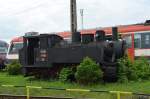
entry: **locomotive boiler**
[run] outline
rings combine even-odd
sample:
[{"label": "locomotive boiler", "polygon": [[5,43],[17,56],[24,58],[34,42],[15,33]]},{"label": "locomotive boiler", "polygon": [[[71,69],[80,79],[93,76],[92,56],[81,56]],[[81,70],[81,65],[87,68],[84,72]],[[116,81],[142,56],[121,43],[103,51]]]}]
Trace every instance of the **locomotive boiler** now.
[{"label": "locomotive boiler", "polygon": [[49,76],[52,77],[56,77],[62,68],[67,67],[76,67],[85,57],[89,57],[93,59],[100,67],[103,70],[104,74],[104,79],[107,80],[115,80],[117,76],[117,59],[118,59],[124,56],[125,52],[125,42],[122,40],[118,40],[118,36],[117,27],[113,27],[112,30],[112,40],[108,41],[104,31],[100,30],[96,31],[95,35],[93,34],[82,34],[81,36],[80,32],[77,32],[72,35],[73,41],[72,43],[69,43],[63,39],[64,38],[55,34],[42,34],[34,36],[24,36],[23,39],[24,39],[23,46],[19,53],[19,59],[23,69],[23,73],[26,75],[36,74]]}]

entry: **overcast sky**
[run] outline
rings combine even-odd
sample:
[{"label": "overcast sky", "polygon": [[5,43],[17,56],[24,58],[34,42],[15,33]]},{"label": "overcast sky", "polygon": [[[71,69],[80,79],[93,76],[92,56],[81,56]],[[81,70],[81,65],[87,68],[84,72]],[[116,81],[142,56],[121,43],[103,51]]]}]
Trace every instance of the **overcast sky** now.
[{"label": "overcast sky", "polygon": [[[8,41],[10,39],[16,36],[20,36],[24,34],[26,32],[33,31],[37,31],[42,33],[63,31],[71,29],[70,28],[70,0],[0,0],[0,39],[4,39]],[[149,12],[150,8],[149,3],[150,5],[150,0],[77,0],[78,22],[78,29],[82,28],[81,27],[80,9],[84,9],[84,27],[87,28],[94,28],[99,27],[110,26],[126,24],[130,24],[143,22],[148,19],[150,19],[150,14]]]}]

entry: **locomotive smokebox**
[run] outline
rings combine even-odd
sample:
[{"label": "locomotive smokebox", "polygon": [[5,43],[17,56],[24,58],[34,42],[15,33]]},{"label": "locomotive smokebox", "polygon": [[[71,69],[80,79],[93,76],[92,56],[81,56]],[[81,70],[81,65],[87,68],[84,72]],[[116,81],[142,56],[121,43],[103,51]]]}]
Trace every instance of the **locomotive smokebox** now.
[{"label": "locomotive smokebox", "polygon": [[116,27],[112,27],[112,40],[114,41],[118,41],[118,28]]}]

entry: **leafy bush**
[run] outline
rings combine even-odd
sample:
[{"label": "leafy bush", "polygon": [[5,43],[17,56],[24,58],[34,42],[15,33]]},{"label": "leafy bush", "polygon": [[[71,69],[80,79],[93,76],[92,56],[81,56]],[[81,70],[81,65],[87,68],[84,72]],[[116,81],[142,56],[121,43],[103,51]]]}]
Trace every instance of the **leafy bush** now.
[{"label": "leafy bush", "polygon": [[63,82],[69,82],[73,80],[74,80],[74,73],[71,68],[63,68],[60,73],[59,76],[59,80]]},{"label": "leafy bush", "polygon": [[149,60],[143,57],[142,57],[138,59],[134,62],[134,66],[136,67],[136,71],[139,81],[140,79],[143,80],[141,79],[145,80],[150,78],[150,63],[147,61]]},{"label": "leafy bush", "polygon": [[150,77],[150,65],[147,59],[145,58],[140,58],[136,60],[132,63],[127,57],[122,57],[124,58],[119,59],[118,64],[119,65],[118,68],[118,81],[121,82],[126,82],[130,80],[130,81],[133,80],[131,81],[142,80],[149,79]]},{"label": "leafy bush", "polygon": [[8,70],[8,74],[12,75],[16,75],[21,74],[21,64],[17,61],[13,61],[13,62],[7,65],[6,70],[7,72]]},{"label": "leafy bush", "polygon": [[96,83],[101,80],[103,76],[103,72],[101,71],[100,66],[97,65],[94,61],[87,57],[80,63],[80,64],[77,68],[77,72],[75,73],[75,77],[78,83],[83,84],[85,85],[90,84]]},{"label": "leafy bush", "polygon": [[137,80],[136,68],[133,64],[128,57],[124,57],[118,60],[118,81],[121,82],[128,82],[128,80]]}]

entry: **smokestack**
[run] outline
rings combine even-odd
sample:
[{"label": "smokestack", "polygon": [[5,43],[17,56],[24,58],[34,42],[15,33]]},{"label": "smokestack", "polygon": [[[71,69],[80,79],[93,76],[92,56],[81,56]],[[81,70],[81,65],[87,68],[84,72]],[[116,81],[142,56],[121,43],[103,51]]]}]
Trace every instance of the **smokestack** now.
[{"label": "smokestack", "polygon": [[112,27],[112,39],[113,41],[117,41],[118,39],[118,28],[116,27]]},{"label": "smokestack", "polygon": [[77,37],[79,37],[80,33],[79,35],[79,32],[77,32],[77,17],[76,4],[76,0],[70,0],[70,12],[71,16],[70,14],[71,19],[70,17],[71,21],[71,28],[72,38],[72,42],[79,42],[79,41]]}]

